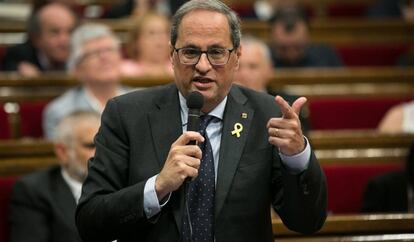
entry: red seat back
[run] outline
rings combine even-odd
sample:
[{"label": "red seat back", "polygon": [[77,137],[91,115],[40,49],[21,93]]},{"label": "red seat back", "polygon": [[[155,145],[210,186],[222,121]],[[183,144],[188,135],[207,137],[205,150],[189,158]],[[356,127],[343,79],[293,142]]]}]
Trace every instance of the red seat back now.
[{"label": "red seat back", "polygon": [[336,50],[342,58],[344,65],[349,66],[395,66],[399,58],[402,54],[407,52],[410,48],[410,44],[383,43],[385,44],[357,44],[339,45],[335,47]]},{"label": "red seat back", "polygon": [[358,165],[327,165],[323,166],[323,169],[327,178],[328,190],[328,211],[334,213],[360,213],[362,206],[363,193],[368,182],[372,177],[391,171],[399,170],[403,169],[403,165],[398,163],[393,164]]},{"label": "red seat back", "polygon": [[20,103],[20,108],[21,130],[21,137],[29,137],[38,138],[43,136],[42,119],[43,111],[48,102],[45,101],[41,101],[37,102],[24,102]]},{"label": "red seat back", "polygon": [[9,214],[9,207],[12,189],[13,184],[15,183],[16,179],[15,177],[0,177],[0,242],[8,242],[9,240],[9,220],[8,222]]},{"label": "red seat back", "polygon": [[393,106],[410,100],[410,98],[404,97],[400,98],[394,97],[381,97],[377,98],[355,97],[343,97],[339,98],[335,97],[327,97],[325,98],[321,98],[313,99],[309,101],[310,124],[312,129],[320,130],[343,129],[375,129],[378,125],[385,113]]},{"label": "red seat back", "polygon": [[364,17],[370,6],[370,4],[366,3],[357,3],[355,2],[351,3],[342,2],[338,3],[331,3],[327,8],[327,15],[333,17]]}]

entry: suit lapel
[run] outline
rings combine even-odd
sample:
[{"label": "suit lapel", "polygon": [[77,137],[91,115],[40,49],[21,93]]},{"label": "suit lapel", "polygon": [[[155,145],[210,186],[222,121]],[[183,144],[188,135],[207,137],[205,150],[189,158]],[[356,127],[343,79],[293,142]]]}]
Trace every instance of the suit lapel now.
[{"label": "suit lapel", "polygon": [[[240,89],[233,87],[229,94],[223,118],[223,126],[220,150],[220,155],[218,168],[216,194],[215,199],[216,203],[215,214],[216,220],[220,213],[227,195],[229,191],[245,145],[249,131],[252,118],[254,114],[254,110],[244,105],[247,101],[247,98],[241,93]],[[232,132],[240,128],[240,124],[243,128],[238,138],[235,132],[233,135]]]},{"label": "suit lapel", "polygon": [[[158,161],[161,170],[170,149],[171,145],[182,133],[182,124],[180,112],[180,107],[178,95],[178,91],[175,85],[170,85],[170,88],[166,91],[164,96],[160,97],[156,102],[156,106],[155,111],[151,112],[148,117],[149,123],[151,130]],[[181,225],[182,213],[184,206],[184,190],[181,185],[181,188],[172,193],[170,201],[176,223],[181,232]]]},{"label": "suit lapel", "polygon": [[149,123],[151,128],[152,136],[154,143],[158,161],[161,169],[163,167],[164,163],[169,151],[171,145],[182,133],[182,125],[180,113],[180,108],[178,96],[178,90],[170,85],[170,88],[166,91],[165,95],[159,98],[156,102],[156,106],[155,110],[148,115]]},{"label": "suit lapel", "polygon": [[73,231],[77,231],[76,227],[74,226],[75,224],[75,218],[76,202],[74,197],[68,185],[64,180],[61,174],[60,168],[59,170],[56,170],[55,177],[54,192],[53,196],[57,206],[58,206],[64,217],[67,224]]}]

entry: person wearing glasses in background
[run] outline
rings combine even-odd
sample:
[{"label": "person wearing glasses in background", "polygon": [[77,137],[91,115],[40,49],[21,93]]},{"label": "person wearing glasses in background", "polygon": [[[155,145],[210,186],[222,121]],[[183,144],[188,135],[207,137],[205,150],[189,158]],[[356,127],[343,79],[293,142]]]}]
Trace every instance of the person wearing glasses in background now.
[{"label": "person wearing glasses in background", "polygon": [[[121,242],[130,241],[207,241],[212,242],[239,241],[274,241],[269,206],[273,206],[288,228],[303,233],[311,233],[319,230],[325,221],[327,200],[325,177],[307,139],[303,136],[298,114],[307,100],[302,96],[290,106],[281,96],[274,97],[232,84],[242,53],[240,23],[235,13],[219,0],[194,0],[186,3],[177,11],[172,20],[170,56],[174,70],[174,83],[138,91],[110,99],[102,115],[102,123],[95,140],[97,153],[89,162],[88,176],[83,185],[82,195],[76,211],[76,221],[79,232],[84,242],[117,240]],[[201,107],[200,132],[187,131],[187,99],[193,91],[199,91],[205,104]],[[200,146],[188,143],[195,140]]]},{"label": "person wearing glasses in background", "polygon": [[99,24],[84,24],[74,31],[71,41],[71,52],[69,58],[67,67],[69,74],[73,75],[80,82],[80,86],[70,89],[47,105],[43,114],[43,126],[44,136],[49,139],[53,139],[54,135],[54,129],[61,118],[69,113],[78,110],[92,110],[101,113],[107,101],[113,97],[127,92],[128,89],[120,85],[121,74],[120,69],[121,57],[119,40],[107,26]]},{"label": "person wearing glasses in background", "polygon": [[87,162],[89,158],[93,156],[95,149],[93,139],[100,125],[100,114],[95,112],[87,111],[80,111],[69,114],[62,119],[56,130],[56,136],[54,140],[54,150],[60,165],[54,166],[46,170],[40,171],[34,173],[23,177],[17,181],[13,188],[10,210],[10,242],[26,242],[30,241],[47,242],[81,242],[80,238],[75,225],[75,208],[81,194],[81,189],[82,183],[87,175]]}]

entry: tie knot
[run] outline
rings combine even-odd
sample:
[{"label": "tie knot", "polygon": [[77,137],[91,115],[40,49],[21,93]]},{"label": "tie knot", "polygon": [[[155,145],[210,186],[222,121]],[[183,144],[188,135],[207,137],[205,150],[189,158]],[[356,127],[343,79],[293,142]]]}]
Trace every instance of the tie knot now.
[{"label": "tie knot", "polygon": [[210,115],[203,115],[201,116],[200,117],[200,131],[205,131],[205,130],[211,121],[219,119],[215,117]]}]

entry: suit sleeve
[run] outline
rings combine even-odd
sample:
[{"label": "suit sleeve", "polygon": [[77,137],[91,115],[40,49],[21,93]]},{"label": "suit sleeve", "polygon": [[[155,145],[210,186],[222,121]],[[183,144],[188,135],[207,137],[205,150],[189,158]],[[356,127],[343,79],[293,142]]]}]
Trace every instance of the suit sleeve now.
[{"label": "suit sleeve", "polygon": [[327,196],[326,179],[313,152],[312,152],[308,168],[300,174],[295,175],[287,171],[283,166],[278,168],[274,174],[273,183],[274,195],[273,202],[273,206],[286,226],[290,229],[297,232],[308,234],[318,231],[323,225],[326,219],[327,213]]},{"label": "suit sleeve", "polygon": [[143,197],[145,181],[141,181],[128,187],[129,150],[128,135],[123,126],[123,123],[119,115],[116,101],[112,100],[108,102],[102,117],[102,121],[100,129],[95,139],[96,149],[95,157],[89,160],[88,176],[83,185],[82,195],[76,213],[76,223],[80,234],[84,242],[93,241],[111,241],[118,238],[127,231],[132,231],[136,232],[142,229],[149,223],[145,216],[143,208]]},{"label": "suit sleeve", "polygon": [[13,188],[10,210],[10,224],[11,228],[10,237],[10,242],[25,242],[29,241],[36,242],[50,241],[50,228],[49,223],[50,219],[48,217],[49,210],[46,206],[42,206],[43,204],[42,200],[36,194],[36,188],[30,187],[30,185],[20,181],[18,181]]}]

